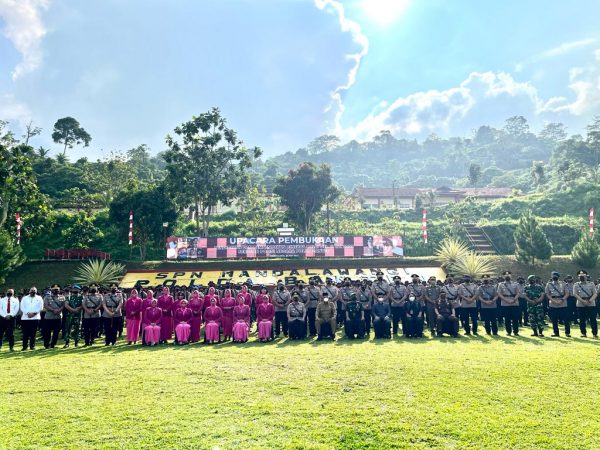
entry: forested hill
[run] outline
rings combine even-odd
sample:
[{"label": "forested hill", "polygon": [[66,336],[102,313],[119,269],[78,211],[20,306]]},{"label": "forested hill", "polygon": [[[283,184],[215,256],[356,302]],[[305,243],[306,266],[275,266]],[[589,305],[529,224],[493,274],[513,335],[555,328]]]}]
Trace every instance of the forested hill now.
[{"label": "forested hill", "polygon": [[600,127],[598,119],[588,127],[588,137],[577,135],[569,137],[565,126],[559,123],[549,123],[538,134],[532,133],[526,119],[520,115],[507,119],[503,128],[499,129],[484,125],[475,130],[472,136],[443,139],[432,133],[424,142],[396,138],[388,131],[383,131],[371,141],[362,143],[354,141],[343,144],[334,136],[326,135],[315,139],[304,148],[268,159],[264,164],[260,163],[255,169],[261,173],[267,188],[272,187],[277,177],[305,161],[330,164],[335,182],[348,192],[358,185],[373,187],[391,187],[393,182],[398,186],[432,187],[449,186],[487,186],[516,188],[524,192],[530,191],[547,181],[551,171],[568,169],[564,163],[576,164],[582,160],[588,165],[598,166],[598,148],[590,148]]}]

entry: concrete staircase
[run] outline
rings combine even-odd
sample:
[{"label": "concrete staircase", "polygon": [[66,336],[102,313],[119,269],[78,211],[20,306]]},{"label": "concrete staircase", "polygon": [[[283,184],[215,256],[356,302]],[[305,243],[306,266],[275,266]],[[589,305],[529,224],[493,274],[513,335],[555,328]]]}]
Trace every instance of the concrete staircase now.
[{"label": "concrete staircase", "polygon": [[485,231],[478,227],[473,224],[464,224],[464,226],[467,236],[475,251],[480,254],[485,255],[496,255],[497,253],[491,241],[485,232]]}]

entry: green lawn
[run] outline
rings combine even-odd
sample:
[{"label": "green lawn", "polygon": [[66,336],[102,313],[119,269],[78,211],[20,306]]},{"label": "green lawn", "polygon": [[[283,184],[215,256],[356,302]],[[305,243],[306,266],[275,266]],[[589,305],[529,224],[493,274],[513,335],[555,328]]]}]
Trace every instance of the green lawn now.
[{"label": "green lawn", "polygon": [[1,353],[0,416],[11,424],[0,428],[0,448],[214,448],[227,449],[266,448],[398,448],[591,449],[600,447],[600,341],[589,339],[529,338],[529,330],[523,330],[523,338],[477,337],[384,341],[288,342],[284,340],[261,344],[202,346],[146,348],[129,346],[60,349],[8,354],[5,346]]}]

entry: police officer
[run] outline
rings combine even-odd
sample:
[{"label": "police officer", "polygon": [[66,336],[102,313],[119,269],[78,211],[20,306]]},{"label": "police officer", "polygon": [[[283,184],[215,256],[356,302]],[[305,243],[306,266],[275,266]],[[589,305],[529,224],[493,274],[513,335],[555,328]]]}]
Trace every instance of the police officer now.
[{"label": "police officer", "polygon": [[64,348],[68,348],[70,344],[71,339],[73,339],[76,347],[78,346],[81,333],[81,322],[83,297],[80,292],[81,288],[79,285],[72,285],[70,296],[66,299],[65,304],[66,327],[65,331]]},{"label": "police officer", "polygon": [[478,294],[481,304],[481,319],[484,323],[485,330],[487,335],[493,334],[496,337],[498,333],[497,312],[497,293],[496,286],[491,283],[491,279],[489,275],[482,275],[482,283],[478,288]]},{"label": "police officer", "polygon": [[359,302],[356,294],[352,293],[346,305],[345,314],[345,333],[347,337],[351,339],[358,338],[363,338],[365,334],[364,317],[361,303]]},{"label": "police officer", "polygon": [[350,277],[346,277],[341,288],[339,289],[337,301],[337,314],[336,321],[338,329],[344,324],[345,320],[345,316],[346,304],[350,301],[350,297],[355,293],[354,289],[352,286],[352,281]]},{"label": "police officer", "polygon": [[63,295],[61,295],[61,286],[55,283],[51,288],[51,292],[44,297],[44,309],[45,313],[44,318],[42,321],[42,332],[44,347],[45,349],[54,348],[58,340],[60,332],[62,320],[62,312],[64,308],[65,299]]},{"label": "police officer", "polygon": [[279,280],[273,295],[273,303],[275,311],[275,336],[279,338],[282,329],[285,337],[288,337],[288,327],[287,308],[291,300],[290,292],[286,290],[284,284]]},{"label": "police officer", "polygon": [[447,333],[454,337],[458,337],[457,328],[458,330],[458,321],[455,315],[453,303],[446,298],[446,292],[443,289],[436,304],[436,321],[437,337],[442,337],[443,333]]},{"label": "police officer", "polygon": [[594,283],[588,280],[588,273],[584,270],[580,270],[577,274],[579,281],[575,283],[573,291],[577,302],[576,304],[579,318],[579,324],[582,337],[587,337],[587,323],[589,320],[593,336],[597,337],[598,332],[595,301],[597,296],[597,291]]},{"label": "police officer", "polygon": [[114,284],[110,286],[110,292],[104,295],[102,315],[104,328],[105,342],[105,346],[116,345],[117,335],[122,326],[123,317],[122,316],[122,310],[124,301],[122,293],[118,292],[118,286]]},{"label": "police officer", "polygon": [[567,292],[567,315],[569,322],[576,324],[578,323],[576,303],[576,299],[573,293],[573,276],[569,275],[565,277],[565,288]]},{"label": "police officer", "polygon": [[307,319],[309,335],[312,337],[317,334],[315,321],[316,319],[316,309],[318,304],[322,299],[322,295],[320,289],[316,285],[316,279],[313,277],[309,279],[309,285],[306,290],[308,298],[307,307]]},{"label": "police officer", "polygon": [[411,274],[411,283],[407,286],[408,292],[413,294],[417,301],[421,302],[423,297],[424,287],[420,280],[419,274]]},{"label": "police officer", "polygon": [[526,295],[524,294],[525,280],[523,277],[518,277],[517,282],[520,287],[520,293],[518,301],[519,305],[519,326],[529,326],[529,318],[528,314],[529,308],[530,303],[529,303]]},{"label": "police officer", "polygon": [[470,321],[472,322],[473,335],[478,335],[477,331],[478,327],[477,318],[477,287],[469,275],[464,275],[463,279],[463,283],[459,286],[458,293],[460,300],[460,318],[466,335],[471,335],[471,326]]},{"label": "police officer", "polygon": [[527,301],[529,322],[531,325],[533,333],[532,336],[538,336],[543,337],[544,319],[544,309],[542,304],[544,297],[544,288],[538,283],[535,275],[530,275],[527,280],[528,284],[523,289],[523,295]]},{"label": "police officer", "polygon": [[323,297],[326,292],[331,302],[337,302],[337,299],[339,291],[337,287],[333,284],[333,279],[329,277],[326,277],[326,284],[321,287],[321,295],[322,293]]},{"label": "police officer", "polygon": [[442,290],[445,294],[446,300],[452,303],[453,308],[455,317],[457,319],[455,323],[457,327],[456,332],[458,334],[458,319],[460,316],[460,302],[459,287],[454,284],[454,279],[453,275],[449,275],[444,286],[443,286]]},{"label": "police officer", "polygon": [[389,303],[384,296],[378,296],[372,308],[373,326],[375,333],[375,338],[391,338],[390,327],[391,329],[391,309]]},{"label": "police officer", "polygon": [[428,284],[423,293],[423,297],[425,304],[427,319],[428,326],[431,333],[433,336],[435,334],[436,324],[436,320],[435,305],[439,297],[441,291],[441,287],[437,285],[437,280],[435,276],[431,276],[428,280]]},{"label": "police officer", "polygon": [[84,287],[84,298],[82,306],[84,312],[82,321],[83,327],[84,342],[86,347],[94,344],[97,332],[98,323],[100,316],[100,309],[102,308],[103,298],[98,292],[98,285],[91,285],[88,289]]},{"label": "police officer", "polygon": [[387,281],[384,280],[384,275],[382,271],[376,271],[376,280],[372,283],[371,287],[373,294],[374,298],[382,297],[387,298],[390,290],[390,287]]},{"label": "police officer", "polygon": [[371,312],[373,301],[373,295],[371,290],[368,285],[368,280],[363,279],[357,292],[357,296],[358,300],[361,305],[364,319],[364,323],[366,335],[369,336],[371,328]]},{"label": "police officer", "polygon": [[407,328],[406,336],[410,338],[418,338],[423,337],[423,324],[424,306],[421,301],[418,300],[413,292],[410,292],[404,306],[405,321]]},{"label": "police officer", "polygon": [[408,294],[408,290],[406,286],[402,284],[400,276],[393,276],[393,283],[389,290],[387,300],[388,298],[391,307],[392,323],[393,334],[397,336],[399,329],[398,325],[401,320],[402,323],[402,332],[405,337],[407,331],[406,324],[406,318],[404,310],[404,304]]},{"label": "police officer", "polygon": [[560,276],[558,272],[555,271],[551,273],[551,280],[545,285],[545,294],[549,301],[548,308],[549,315],[552,322],[553,330],[552,336],[556,337],[560,336],[559,327],[559,323],[561,320],[564,324],[566,337],[570,337],[570,317],[568,317],[568,302],[569,292],[570,292],[565,283],[559,280]]},{"label": "police officer", "polygon": [[503,274],[503,281],[498,284],[497,293],[501,301],[501,307],[505,322],[505,327],[507,335],[510,336],[513,331],[515,336],[519,336],[519,315],[520,311],[518,301],[520,293],[520,285],[512,280],[510,271],[505,271]]},{"label": "police officer", "polygon": [[328,292],[323,292],[323,300],[317,305],[316,314],[316,325],[318,336],[317,340],[323,340],[323,325],[328,323],[330,330],[330,336],[331,340],[335,340],[336,324],[336,307],[334,302],[329,297]]}]

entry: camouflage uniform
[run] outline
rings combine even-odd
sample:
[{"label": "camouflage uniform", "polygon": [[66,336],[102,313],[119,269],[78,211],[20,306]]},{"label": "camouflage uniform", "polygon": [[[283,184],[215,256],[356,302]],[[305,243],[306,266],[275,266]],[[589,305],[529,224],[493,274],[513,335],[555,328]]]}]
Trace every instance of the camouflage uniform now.
[{"label": "camouflage uniform", "polygon": [[[66,319],[66,326],[65,343],[67,346],[72,338],[77,346],[81,335],[81,327],[82,309],[75,313],[70,312],[69,310],[65,309]],[[73,309],[81,307],[83,300],[83,296],[79,294],[72,294],[67,300],[68,305]]]},{"label": "camouflage uniform", "polygon": [[538,284],[533,285],[529,284],[524,287],[523,291],[528,301],[527,308],[529,318],[529,322],[535,335],[538,331],[542,334],[545,323],[544,322],[544,310],[542,302],[534,304],[529,303],[530,301],[537,300],[544,292],[544,287]]}]

